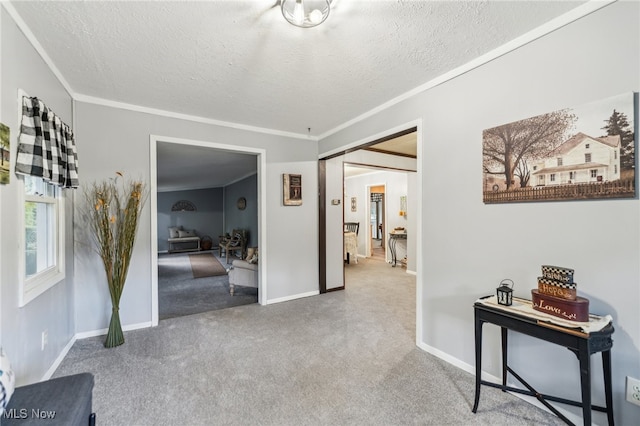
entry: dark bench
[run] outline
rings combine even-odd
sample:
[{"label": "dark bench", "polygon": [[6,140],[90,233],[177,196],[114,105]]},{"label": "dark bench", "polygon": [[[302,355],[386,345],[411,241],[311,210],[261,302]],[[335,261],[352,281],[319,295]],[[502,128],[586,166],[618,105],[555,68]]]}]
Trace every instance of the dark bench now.
[{"label": "dark bench", "polygon": [[73,375],[57,378],[16,388],[0,420],[1,425],[19,425],[23,426],[34,425],[62,425],[95,426],[95,415],[92,411],[92,393],[94,385],[94,376],[88,372]]}]

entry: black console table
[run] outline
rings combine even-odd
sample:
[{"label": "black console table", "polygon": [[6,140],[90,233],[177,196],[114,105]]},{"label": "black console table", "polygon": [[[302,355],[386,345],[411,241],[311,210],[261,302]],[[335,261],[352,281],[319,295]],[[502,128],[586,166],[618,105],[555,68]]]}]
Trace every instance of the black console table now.
[{"label": "black console table", "polygon": [[[585,333],[573,328],[568,328],[540,321],[530,317],[513,313],[497,307],[489,306],[477,301],[474,305],[475,329],[475,354],[476,370],[475,399],[472,412],[476,412],[479,402],[481,385],[486,385],[508,391],[536,397],[539,401],[560,418],[568,424],[573,425],[570,421],[547,401],[551,401],[581,407],[583,411],[583,421],[585,426],[592,424],[592,410],[606,412],[609,425],[614,426],[611,374],[611,354],[613,326],[611,322],[598,332]],[[582,401],[578,402],[540,393],[531,386],[507,365],[507,338],[508,330],[516,331],[546,341],[563,346],[575,353],[579,360],[581,384],[581,391]],[[494,324],[501,327],[502,349],[502,384],[495,384],[481,379],[482,345],[482,327],[485,322]],[[601,351],[602,360],[606,407],[592,405],[591,392],[590,355]],[[507,385],[507,373],[511,373],[526,389],[515,388]]]},{"label": "black console table", "polygon": [[392,259],[391,261],[392,267],[395,267],[397,263],[397,257],[396,244],[398,239],[407,239],[407,235],[406,232],[390,232],[389,237],[388,246],[391,253]]}]

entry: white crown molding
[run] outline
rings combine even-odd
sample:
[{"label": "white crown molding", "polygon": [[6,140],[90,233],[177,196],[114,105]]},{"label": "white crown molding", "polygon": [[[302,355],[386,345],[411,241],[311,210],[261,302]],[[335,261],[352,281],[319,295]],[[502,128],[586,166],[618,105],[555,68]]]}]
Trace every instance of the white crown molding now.
[{"label": "white crown molding", "polygon": [[153,108],[95,97],[81,94],[76,94],[74,98],[77,101],[120,109],[128,110],[136,112],[146,113],[154,115],[213,125],[241,130],[292,138],[317,141],[317,137],[296,133],[230,122],[214,119]]},{"label": "white crown molding", "polygon": [[317,137],[308,135],[236,123],[158,109],[95,97],[75,92],[51,59],[30,29],[10,2],[2,0],[1,4],[5,8],[16,24],[70,96],[75,101],[88,103],[167,117],[231,128],[253,132],[300,139],[318,141]]},{"label": "white crown molding", "polygon": [[248,173],[243,176],[240,177],[225,184],[224,187],[226,187],[234,184],[246,179],[250,177],[250,176],[257,175],[257,170]]},{"label": "white crown molding", "polygon": [[196,190],[209,189],[224,188],[228,186],[232,185],[254,175],[257,175],[257,171],[252,171],[242,176],[227,183],[221,185],[215,186],[208,185],[206,184],[202,186],[195,186],[191,185],[185,186],[175,186],[163,187],[162,189],[158,189],[157,192],[172,192],[179,191]]},{"label": "white crown molding", "polygon": [[198,190],[213,189],[220,188],[224,188],[224,185],[216,186],[207,185],[199,186],[191,186],[193,185],[182,186],[176,185],[178,186],[173,186],[163,187],[162,189],[158,188],[157,191],[158,193],[173,192],[185,191]]},{"label": "white crown molding", "polygon": [[592,0],[579,6],[524,34],[473,60],[427,82],[368,111],[318,136],[317,140],[321,140],[406,100],[418,94],[433,88],[468,72],[527,44],[598,10],[619,0]]},{"label": "white crown molding", "polygon": [[55,65],[35,36],[16,10],[10,2],[2,0],[1,3],[2,5],[12,18],[18,27],[37,52],[73,100],[75,93],[60,71]]}]

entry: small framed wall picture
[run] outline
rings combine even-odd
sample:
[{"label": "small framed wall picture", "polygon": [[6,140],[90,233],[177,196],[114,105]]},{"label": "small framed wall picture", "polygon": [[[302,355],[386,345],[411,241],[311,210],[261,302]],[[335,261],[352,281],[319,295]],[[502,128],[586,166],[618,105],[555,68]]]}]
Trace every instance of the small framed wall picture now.
[{"label": "small framed wall picture", "polygon": [[298,206],[302,205],[302,182],[300,174],[283,174],[283,204],[286,206]]},{"label": "small framed wall picture", "polygon": [[351,210],[352,212],[356,212],[357,210],[357,198],[355,197],[351,197]]}]

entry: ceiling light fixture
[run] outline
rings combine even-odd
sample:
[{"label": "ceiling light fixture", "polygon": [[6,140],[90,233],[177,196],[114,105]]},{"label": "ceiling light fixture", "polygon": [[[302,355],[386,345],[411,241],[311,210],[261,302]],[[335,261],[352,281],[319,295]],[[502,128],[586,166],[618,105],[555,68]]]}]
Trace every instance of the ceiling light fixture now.
[{"label": "ceiling light fixture", "polygon": [[314,27],[320,24],[326,20],[330,12],[330,0],[281,0],[281,10],[284,17],[291,24],[299,27],[306,28]]}]

